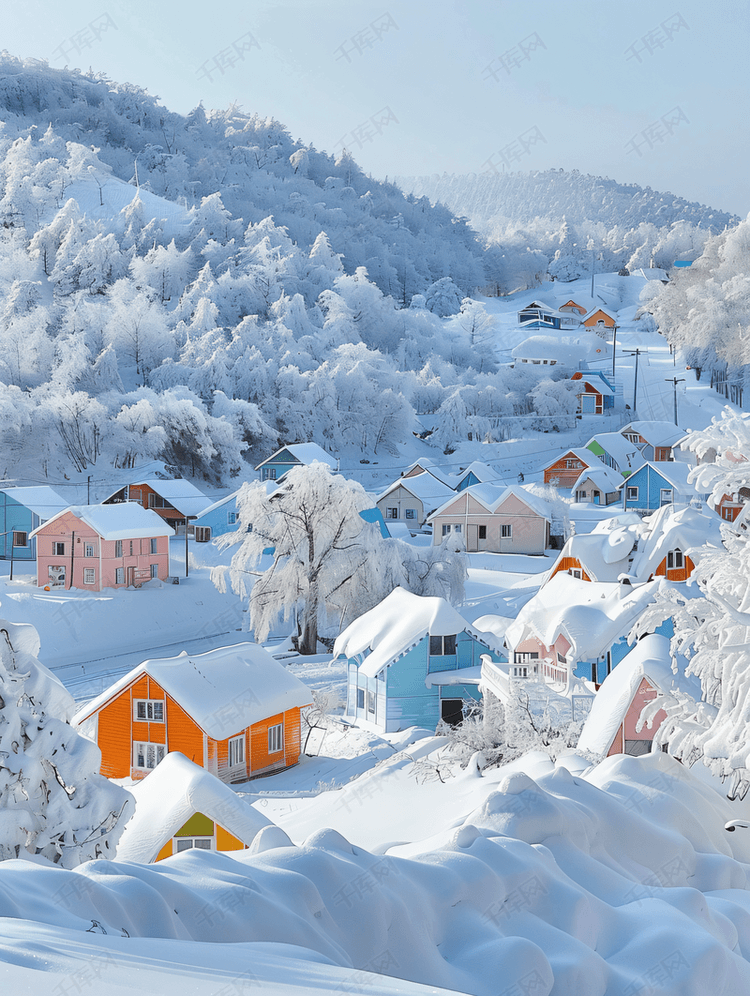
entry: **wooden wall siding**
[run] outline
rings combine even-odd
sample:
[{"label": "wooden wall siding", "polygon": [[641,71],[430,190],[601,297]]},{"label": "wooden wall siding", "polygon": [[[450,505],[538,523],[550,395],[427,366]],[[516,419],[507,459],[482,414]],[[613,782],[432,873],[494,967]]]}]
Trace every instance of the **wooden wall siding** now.
[{"label": "wooden wall siding", "polygon": [[172,855],[173,851],[173,842],[171,837],[162,848],[154,860],[159,861],[164,859]]},{"label": "wooden wall siding", "polygon": [[130,776],[132,767],[132,745],[131,726],[132,708],[129,690],[126,690],[100,710],[98,718],[98,744],[102,754],[101,774],[109,778],[125,778]]},{"label": "wooden wall siding", "polygon": [[190,760],[201,767],[205,767],[204,737],[203,732],[192,719],[172,697],[167,695],[168,734],[169,738],[168,750],[181,752]]},{"label": "wooden wall siding", "polygon": [[289,766],[296,764],[299,760],[301,752],[301,723],[300,716],[301,712],[300,707],[295,707],[293,710],[287,710],[284,714],[284,737],[285,745],[286,765]]},{"label": "wooden wall siding", "polygon": [[683,568],[667,570],[667,560],[666,556],[656,569],[655,575],[665,577],[669,580],[677,582],[686,581],[691,575],[696,566],[688,556],[684,556],[683,560],[684,564]]},{"label": "wooden wall siding", "polygon": [[572,569],[577,569],[582,571],[582,579],[588,581],[593,581],[583,568],[580,561],[576,558],[572,557],[563,557],[559,562],[550,575],[550,579],[560,572],[568,573]]},{"label": "wooden wall siding", "polygon": [[216,850],[223,851],[246,849],[248,845],[245,844],[240,840],[234,836],[217,823],[216,828]]},{"label": "wooden wall siding", "polygon": [[281,713],[254,724],[250,728],[250,755],[251,771],[256,772],[282,761],[284,757],[284,752],[269,754],[268,747],[268,728],[283,722],[285,714]]},{"label": "wooden wall siding", "polygon": [[[544,482],[548,484],[556,479],[559,481],[558,486],[562,488],[572,488],[578,479],[580,475],[586,468],[583,462],[576,457],[569,453],[565,455],[549,467],[544,470]],[[576,466],[572,468],[566,468],[566,461],[568,459],[573,460]]]}]

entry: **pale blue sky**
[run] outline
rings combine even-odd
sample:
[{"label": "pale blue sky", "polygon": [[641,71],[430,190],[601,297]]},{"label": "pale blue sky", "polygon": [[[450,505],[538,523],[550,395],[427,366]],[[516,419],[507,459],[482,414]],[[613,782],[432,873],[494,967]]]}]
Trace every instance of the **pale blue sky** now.
[{"label": "pale blue sky", "polygon": [[[750,160],[750,75],[746,67],[750,37],[750,7],[739,0],[461,0],[266,0],[186,3],[175,0],[67,0],[64,6],[47,0],[28,0],[4,10],[3,44],[13,55],[48,59],[50,65],[90,68],[149,89],[170,109],[185,113],[201,101],[207,109],[236,103],[245,111],[276,117],[297,138],[333,153],[344,143],[366,171],[379,178],[401,174],[480,172],[485,169],[574,169],[663,190],[746,216],[750,209],[747,164]],[[108,30],[91,31],[90,24],[106,25]]]}]

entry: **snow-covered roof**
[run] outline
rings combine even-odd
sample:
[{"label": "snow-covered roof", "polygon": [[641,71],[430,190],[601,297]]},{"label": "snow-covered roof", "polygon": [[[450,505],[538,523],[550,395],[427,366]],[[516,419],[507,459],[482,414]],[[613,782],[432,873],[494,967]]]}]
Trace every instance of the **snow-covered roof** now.
[{"label": "snow-covered roof", "polygon": [[[196,524],[199,524],[200,520],[220,508],[235,500],[241,489],[237,489],[228,495],[214,502],[202,511],[196,518]],[[279,487],[279,482],[275,480],[268,480],[261,482],[256,480],[248,482],[252,487],[259,487],[265,490],[268,496]]]},{"label": "snow-covered roof", "polygon": [[29,509],[41,519],[46,520],[67,507],[69,503],[51,487],[44,485],[39,486],[15,487],[0,489],[10,498]]},{"label": "snow-covered roof", "polygon": [[[692,465],[678,461],[670,461],[652,462],[648,461],[643,465],[651,468],[673,487],[678,495],[697,498],[699,494],[696,490],[694,485],[688,481],[689,475],[693,469]],[[636,473],[643,472],[643,467],[630,477],[623,480],[620,485],[621,488],[632,483]]]},{"label": "snow-covered roof", "polygon": [[254,470],[258,470],[274,459],[279,453],[288,452],[301,464],[308,465],[314,462],[322,462],[335,470],[338,462],[326,452],[321,446],[313,442],[288,444],[282,447],[259,464]]},{"label": "snow-covered roof", "polygon": [[351,623],[334,642],[334,657],[355,658],[369,651],[359,668],[361,674],[373,677],[383,668],[402,656],[427,635],[441,636],[454,635],[466,631],[490,649],[500,649],[497,640],[489,633],[482,632],[467,622],[443,597],[421,597],[398,586],[376,606]]},{"label": "snow-covered roof", "polygon": [[184,479],[163,480],[159,478],[148,478],[130,482],[132,487],[136,487],[145,485],[149,487],[167,501],[178,511],[184,515],[197,516],[212,504],[211,500],[190,482]]},{"label": "snow-covered roof", "polygon": [[422,473],[408,478],[400,478],[394,482],[378,496],[377,502],[386,497],[393,491],[400,487],[404,488],[425,505],[425,511],[430,511],[449,498],[455,496],[454,489],[434,476],[432,472],[426,470]]},{"label": "snow-covered roof", "polygon": [[548,582],[521,610],[506,632],[506,643],[511,650],[531,635],[550,647],[561,633],[570,643],[569,661],[588,661],[600,658],[618,638],[628,633],[643,610],[654,598],[660,582],[656,581],[636,586],[614,583],[587,582],[560,572]]},{"label": "snow-covered roof", "polygon": [[147,660],[126,674],[79,711],[74,718],[74,724],[81,723],[144,674],[148,674],[187,712],[199,727],[215,740],[224,740],[253,724],[289,709],[310,704],[311,696],[308,687],[292,674],[260,645],[248,642],[191,656],[184,651],[176,657]]},{"label": "snow-covered roof", "polygon": [[722,550],[721,520],[713,511],[706,513],[692,507],[676,509],[671,505],[665,505],[643,520],[648,530],[634,558],[631,572],[635,577],[646,578],[650,576],[670,551],[677,549],[695,559],[699,558],[696,551],[705,545],[713,546],[718,550]]},{"label": "snow-covered roof", "polygon": [[174,535],[174,530],[153,510],[144,508],[136,502],[124,502],[110,505],[78,505],[70,506],[57,513],[31,533],[32,538],[65,515],[70,513],[96,531],[101,538],[109,541],[142,538],[153,538]]},{"label": "snow-covered roof", "polygon": [[616,315],[601,304],[594,304],[588,314],[584,316],[582,320],[585,322],[594,316],[597,312],[601,312],[609,318],[616,322]]},{"label": "snow-covered roof", "polygon": [[555,564],[551,570],[551,575],[555,570],[556,566],[567,558],[574,558],[579,561],[593,581],[606,582],[616,582],[621,574],[630,574],[629,557],[635,546],[638,538],[648,528],[636,513],[628,512],[600,521],[589,534],[575,534],[566,541]]},{"label": "snow-covered roof", "polygon": [[[598,444],[617,464],[621,471],[625,471],[638,469],[645,462],[639,449],[619,432],[607,432],[594,435],[586,444],[586,448],[590,448],[593,443]],[[595,449],[590,451],[595,453]]]},{"label": "snow-covered roof", "polygon": [[527,490],[534,485],[527,486],[517,485],[497,485],[487,482],[470,486],[460,493],[452,495],[428,517],[427,522],[431,521],[455,501],[469,495],[493,514],[509,497],[514,496],[528,507],[531,511],[545,519],[552,521],[552,512],[550,503]]},{"label": "snow-covered roof", "polygon": [[621,435],[627,432],[636,432],[652,446],[672,446],[686,437],[686,432],[672,422],[657,420],[635,420],[620,428]]},{"label": "snow-covered roof", "polygon": [[602,464],[600,467],[593,466],[581,472],[579,477],[571,490],[572,495],[575,496],[575,492],[585,480],[591,480],[598,489],[605,493],[616,492],[623,479],[621,474]]},{"label": "snow-covered roof", "polygon": [[219,824],[246,845],[250,845],[258,832],[265,826],[272,825],[270,820],[243,800],[229,787],[208,771],[192,762],[180,752],[170,752],[145,779],[129,789],[136,801],[135,812],[126,825],[117,846],[116,855],[118,861],[130,861],[146,864],[154,861],[161,849],[194,814],[200,813]]},{"label": "snow-covered roof", "polygon": [[472,473],[480,483],[500,481],[501,474],[485,463],[476,460],[471,463],[460,473],[455,477],[456,487]]},{"label": "snow-covered roof", "polygon": [[549,463],[544,466],[545,470],[552,468],[558,461],[571,455],[574,456],[582,462],[585,467],[596,466],[601,463],[598,457],[591,451],[584,448],[570,448],[559,452]]},{"label": "snow-covered roof", "polygon": [[592,334],[584,336],[573,337],[548,335],[535,335],[524,340],[513,349],[511,354],[514,359],[524,358],[533,359],[555,359],[559,362],[575,367],[579,362],[593,359],[606,353],[606,346],[602,339]]},{"label": "snow-covered roof", "polygon": [[577,749],[602,754],[608,751],[626,715],[642,679],[646,677],[657,690],[668,694],[674,689],[685,692],[700,701],[701,695],[700,681],[696,678],[689,678],[681,671],[673,673],[671,665],[670,642],[666,637],[656,634],[650,634],[641,639],[605,679],[596,695],[580,736]]},{"label": "snow-covered roof", "polygon": [[580,372],[580,377],[574,374],[573,379],[578,380],[582,383],[588,382],[598,393],[604,396],[614,396],[615,392],[604,375],[600,371],[586,370]]}]

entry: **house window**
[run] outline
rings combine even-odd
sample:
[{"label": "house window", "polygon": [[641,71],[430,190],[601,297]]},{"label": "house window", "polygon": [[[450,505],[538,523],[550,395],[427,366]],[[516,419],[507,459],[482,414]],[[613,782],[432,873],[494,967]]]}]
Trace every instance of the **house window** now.
[{"label": "house window", "polygon": [[362,688],[357,688],[357,709],[365,709],[365,690]]},{"label": "house window", "polygon": [[129,555],[133,557],[134,550],[133,546],[133,542],[131,539],[129,542]]},{"label": "house window", "polygon": [[129,500],[139,502],[141,502],[142,498],[142,493],[141,489],[135,489],[131,488],[129,491]]},{"label": "house window", "polygon": [[368,691],[368,713],[374,715],[376,711],[376,694],[372,691]]},{"label": "house window", "polygon": [[478,525],[478,539],[482,540],[486,540],[487,536],[487,525]]},{"label": "house window", "polygon": [[95,584],[95,568],[84,568],[84,584]]},{"label": "house window", "polygon": [[164,722],[164,700],[134,700],[134,720],[142,722],[150,721],[159,722]]},{"label": "house window", "polygon": [[158,578],[158,564],[150,564],[150,577],[153,579]]},{"label": "house window", "polygon": [[638,486],[628,486],[626,489],[626,499],[629,501],[637,501],[639,497],[639,490]]},{"label": "house window", "polygon": [[664,506],[673,502],[673,489],[660,489],[660,506]]},{"label": "house window", "polygon": [[276,468],[269,467],[267,468],[263,468],[262,473],[262,480],[277,480],[277,473]]},{"label": "house window", "polygon": [[119,558],[123,556],[123,547],[122,540],[115,540],[115,557]]},{"label": "house window", "polygon": [[118,567],[115,571],[115,584],[124,584],[124,568]]},{"label": "house window", "polygon": [[528,677],[528,666],[524,665],[525,666],[514,666],[513,671],[514,677]]},{"label": "house window", "polygon": [[175,838],[176,846],[176,854],[194,848],[198,849],[213,850],[213,837],[207,837],[202,838],[196,837],[192,838],[186,837]]},{"label": "house window", "polygon": [[416,509],[412,508],[407,508],[405,511],[405,519],[416,519]]},{"label": "house window", "polygon": [[96,549],[94,544],[90,543],[84,543],[84,557],[96,557]]},{"label": "house window", "polygon": [[150,539],[150,554],[158,554],[158,539],[154,537]]},{"label": "house window", "polygon": [[386,519],[398,519],[398,507],[386,507]]},{"label": "house window", "polygon": [[429,649],[430,656],[451,656],[456,654],[456,635],[436,636],[431,635],[429,639],[430,640]]},{"label": "house window", "polygon": [[205,543],[210,541],[211,537],[211,527],[202,527],[196,526],[194,531],[195,541],[198,543]]},{"label": "house window", "polygon": [[163,760],[166,753],[166,747],[164,744],[142,743],[134,743],[134,767],[143,770],[152,770]]},{"label": "house window", "polygon": [[65,544],[62,542],[53,542],[52,547],[52,554],[56,556],[65,556]]},{"label": "house window", "polygon": [[443,523],[442,528],[442,536],[446,536],[450,531],[450,524]]},{"label": "house window", "polygon": [[236,524],[237,518],[237,513],[234,511],[228,511],[227,514],[227,524],[232,525]]},{"label": "house window", "polygon": [[231,768],[239,765],[244,765],[245,761],[245,735],[230,739],[228,746],[228,763]]},{"label": "house window", "polygon": [[531,652],[514,652],[514,663],[535,661],[539,659],[539,653],[538,651]]},{"label": "house window", "polygon": [[501,538],[511,538],[512,534],[512,526],[509,524],[502,524],[500,527],[500,532]]},{"label": "house window", "polygon": [[667,553],[667,569],[670,570],[684,568],[684,559],[682,551],[678,548]]},{"label": "house window", "polygon": [[582,579],[582,570],[579,568],[571,568],[568,573],[573,577],[578,579]]},{"label": "house window", "polygon": [[13,531],[13,547],[28,547],[28,533],[25,531]]},{"label": "house window", "polygon": [[279,724],[268,728],[268,750],[269,754],[283,751],[283,724]]}]

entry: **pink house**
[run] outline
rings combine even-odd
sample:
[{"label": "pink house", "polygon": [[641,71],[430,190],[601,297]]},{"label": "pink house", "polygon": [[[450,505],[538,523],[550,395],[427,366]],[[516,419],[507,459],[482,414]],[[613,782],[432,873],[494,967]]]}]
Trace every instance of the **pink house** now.
[{"label": "pink house", "polygon": [[99,591],[103,588],[139,585],[154,578],[165,579],[169,576],[169,538],[175,532],[158,514],[135,503],[123,503],[115,505],[71,506],[52,517],[31,534],[37,541],[37,583],[38,587],[75,588],[90,591]]},{"label": "pink house", "polygon": [[468,552],[480,551],[543,555],[550,542],[551,507],[548,503],[521,486],[508,486],[483,483],[470,486],[456,495],[452,495],[426,519],[433,529],[433,545],[439,545],[450,532],[461,533]]},{"label": "pink house", "polygon": [[651,634],[638,641],[633,649],[613,670],[600,686],[580,737],[577,750],[605,756],[622,753],[636,756],[651,752],[655,735],[666,717],[664,710],[658,709],[651,715],[648,722],[641,723],[642,710],[659,695],[668,697],[679,691],[699,701],[702,697],[699,679],[685,675],[684,670],[672,671],[669,640],[662,635]]}]

